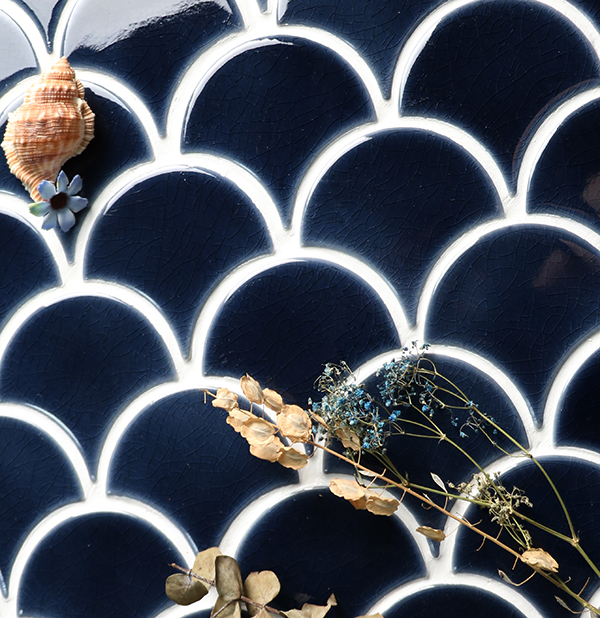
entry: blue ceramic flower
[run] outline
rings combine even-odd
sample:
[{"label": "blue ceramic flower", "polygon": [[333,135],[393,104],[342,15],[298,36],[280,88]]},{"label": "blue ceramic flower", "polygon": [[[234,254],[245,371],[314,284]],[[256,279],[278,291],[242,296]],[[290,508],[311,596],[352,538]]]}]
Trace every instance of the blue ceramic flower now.
[{"label": "blue ceramic flower", "polygon": [[36,216],[45,216],[42,228],[48,231],[58,226],[66,233],[76,223],[74,214],[87,207],[87,199],[74,195],[81,190],[82,182],[80,176],[76,175],[70,183],[65,173],[61,171],[58,176],[56,186],[47,180],[42,181],[37,188],[44,201],[30,204],[30,212]]}]

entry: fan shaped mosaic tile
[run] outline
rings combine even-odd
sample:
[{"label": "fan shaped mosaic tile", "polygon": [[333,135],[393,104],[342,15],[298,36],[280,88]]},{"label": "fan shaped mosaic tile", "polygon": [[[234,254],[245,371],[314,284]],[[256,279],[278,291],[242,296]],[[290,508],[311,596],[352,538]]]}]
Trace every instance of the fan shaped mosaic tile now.
[{"label": "fan shaped mosaic tile", "polygon": [[[62,166],[69,179],[81,176],[88,206],[76,213],[72,230],[43,229],[43,219],[29,212],[30,194],[0,157],[0,612],[1,618],[209,618],[209,599],[182,608],[166,598],[164,583],[173,561],[190,568],[198,551],[216,545],[237,559],[243,571],[272,569],[281,578],[281,606],[322,603],[335,592],[334,618],[380,613],[389,618],[441,615],[532,618],[568,615],[541,576],[518,588],[498,577],[498,568],[510,572],[512,559],[458,526],[443,515],[406,500],[392,517],[377,518],[335,498],[327,488],[332,475],[352,473],[331,455],[314,456],[303,470],[288,470],[254,458],[201,390],[226,387],[242,395],[237,380],[247,372],[294,404],[306,407],[324,363],[346,361],[363,381],[413,341],[426,342],[437,366],[543,461],[575,515],[573,524],[594,559],[600,560],[600,409],[596,392],[600,350],[600,3],[590,0],[5,0],[0,3],[0,131],[42,73],[67,56],[95,116],[95,136],[85,151]],[[459,484],[477,469],[440,445],[408,438],[390,445],[402,470],[414,470],[411,481],[430,485],[431,473]],[[535,466],[503,441],[504,454],[476,435],[469,446],[485,467],[527,491],[535,505],[561,517]],[[549,540],[547,548],[580,589],[578,562]],[[447,537],[440,545],[414,532],[419,525],[444,529]],[[600,606],[598,579],[589,582],[582,596]],[[455,505],[453,512],[475,523],[478,508]]]}]

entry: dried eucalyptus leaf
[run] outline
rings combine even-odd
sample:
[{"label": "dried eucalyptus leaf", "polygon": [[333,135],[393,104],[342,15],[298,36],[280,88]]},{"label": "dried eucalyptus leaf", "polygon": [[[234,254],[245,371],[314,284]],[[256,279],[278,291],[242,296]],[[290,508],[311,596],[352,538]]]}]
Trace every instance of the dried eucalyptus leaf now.
[{"label": "dried eucalyptus leaf", "polygon": [[241,573],[237,562],[233,557],[221,555],[216,557],[215,564],[216,578],[215,576],[217,592],[224,603],[238,599],[242,596],[243,587]]},{"label": "dried eucalyptus leaf", "polygon": [[[266,609],[262,609],[257,613],[255,618],[272,618],[268,611]],[[248,610],[249,608],[251,606],[248,606]]]},{"label": "dried eucalyptus leaf", "polygon": [[189,605],[203,598],[208,592],[208,588],[199,580],[183,573],[177,573],[168,577],[165,583],[165,591],[167,595],[171,600],[180,605]]},{"label": "dried eucalyptus leaf", "polygon": [[328,612],[331,607],[337,605],[337,601],[333,593],[329,598],[326,606],[313,605],[308,603],[304,604],[301,610],[294,609],[285,612],[286,618],[323,618]]},{"label": "dried eucalyptus leaf", "polygon": [[369,490],[366,494],[367,499],[366,504],[366,509],[370,512],[376,515],[391,516],[396,510],[400,504],[398,500],[391,498],[385,498]]},{"label": "dried eucalyptus leaf", "polygon": [[[280,588],[280,583],[275,573],[271,571],[263,571],[261,572],[253,572],[248,575],[244,584],[244,595],[259,604],[265,605],[271,601],[279,594]],[[247,604],[248,611],[252,617],[261,612],[260,608]]]},{"label": "dried eucalyptus leaf", "polygon": [[218,613],[218,618],[241,618],[241,605],[239,601],[235,601],[229,602],[222,599],[222,597],[218,597],[216,602],[211,613],[211,618]]},{"label": "dried eucalyptus leaf", "polygon": [[385,618],[379,613],[375,613],[377,614],[366,615],[357,617],[358,618]]},{"label": "dried eucalyptus leaf", "polygon": [[218,547],[212,547],[198,553],[195,559],[192,569],[195,573],[209,580],[214,581],[215,579],[215,564],[216,558],[222,554]]}]

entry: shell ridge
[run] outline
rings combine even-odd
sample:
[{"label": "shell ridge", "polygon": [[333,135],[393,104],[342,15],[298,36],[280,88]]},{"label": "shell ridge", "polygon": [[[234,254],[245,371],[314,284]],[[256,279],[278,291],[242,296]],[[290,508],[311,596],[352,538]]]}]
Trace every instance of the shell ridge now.
[{"label": "shell ridge", "polygon": [[66,161],[82,152],[94,136],[94,114],[84,99],[85,92],[82,84],[77,78],[67,59],[63,57],[45,72],[40,77],[27,91],[22,105],[8,116],[8,121],[2,144],[10,170],[22,183],[36,202],[42,199],[36,187],[44,180],[55,182],[59,172]]}]

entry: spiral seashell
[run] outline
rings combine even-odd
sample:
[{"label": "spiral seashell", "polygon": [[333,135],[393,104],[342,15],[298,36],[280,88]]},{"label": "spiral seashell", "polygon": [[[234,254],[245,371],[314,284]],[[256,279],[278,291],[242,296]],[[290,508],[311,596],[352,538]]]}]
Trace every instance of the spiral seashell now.
[{"label": "spiral seashell", "polygon": [[42,201],[36,187],[44,180],[55,182],[58,174],[66,161],[82,152],[94,136],[94,115],[84,99],[84,89],[67,60],[64,56],[49,69],[28,89],[23,104],[16,110],[10,114],[2,144],[10,170],[23,184],[35,202]]}]

